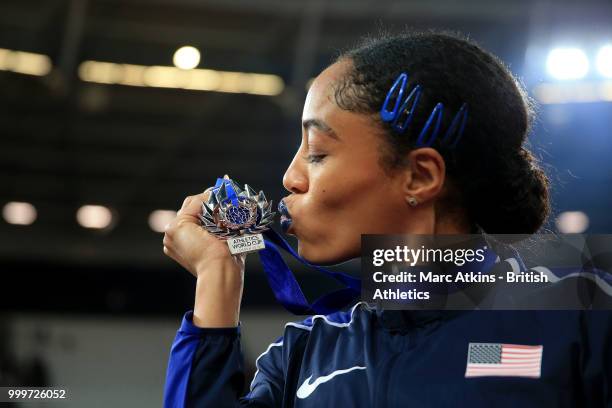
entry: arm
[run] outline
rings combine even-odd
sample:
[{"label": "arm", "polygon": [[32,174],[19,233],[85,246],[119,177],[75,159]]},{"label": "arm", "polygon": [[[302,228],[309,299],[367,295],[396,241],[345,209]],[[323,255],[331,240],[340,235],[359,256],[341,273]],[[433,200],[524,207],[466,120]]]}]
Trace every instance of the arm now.
[{"label": "arm", "polygon": [[185,315],[172,345],[166,377],[166,382],[164,392],[164,408],[178,408],[195,406],[202,407],[213,406],[218,407],[227,406],[234,407],[244,384],[243,359],[240,350],[240,327],[218,328],[199,328],[193,324],[193,311]]},{"label": "arm", "polygon": [[[199,195],[187,197],[175,220],[166,227],[164,238],[164,253],[176,261],[197,278],[194,311],[186,315],[175,339],[171,350],[164,393],[164,408],[199,407],[233,407],[239,404],[238,399],[244,385],[243,362],[240,346],[239,316],[244,278],[245,255],[232,257],[225,242],[213,237],[199,225],[198,215],[203,201],[208,199],[209,190]],[[278,401],[275,395],[261,393],[241,400],[239,405],[258,406],[275,406]],[[282,371],[273,373],[274,381],[282,381]],[[267,382],[263,375],[258,375],[258,381]],[[278,384],[271,384],[269,389],[279,389]]]},{"label": "arm", "polygon": [[245,397],[238,399],[244,387],[243,358],[240,348],[240,327],[220,328],[199,328],[192,323],[193,313],[189,311],[184,317],[171,349],[164,393],[164,408],[203,407],[225,407],[248,406],[275,407],[281,404],[284,385],[282,366],[282,338],[271,344],[256,360],[257,371],[251,384],[250,391]]}]

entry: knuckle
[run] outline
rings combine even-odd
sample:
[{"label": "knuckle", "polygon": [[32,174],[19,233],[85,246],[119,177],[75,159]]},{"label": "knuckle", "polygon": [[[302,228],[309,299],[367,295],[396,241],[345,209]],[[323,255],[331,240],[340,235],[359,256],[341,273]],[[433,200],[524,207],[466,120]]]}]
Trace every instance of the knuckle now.
[{"label": "knuckle", "polygon": [[183,206],[187,205],[193,200],[194,196],[190,195],[185,198],[183,202]]},{"label": "knuckle", "polygon": [[188,223],[193,223],[193,218],[186,214],[182,214],[176,217],[174,228],[177,229]]},{"label": "knuckle", "polygon": [[212,191],[213,187],[209,187],[201,194],[200,195],[202,199],[203,200],[207,200],[209,197]]},{"label": "knuckle", "polygon": [[177,219],[176,231],[174,232],[174,236],[176,236],[179,232],[184,230],[184,226],[191,221],[182,218],[178,220]]}]

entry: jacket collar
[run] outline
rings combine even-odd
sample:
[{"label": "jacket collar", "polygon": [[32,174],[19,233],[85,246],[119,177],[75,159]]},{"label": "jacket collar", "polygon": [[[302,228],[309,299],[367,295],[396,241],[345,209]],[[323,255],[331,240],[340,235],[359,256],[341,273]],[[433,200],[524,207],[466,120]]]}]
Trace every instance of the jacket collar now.
[{"label": "jacket collar", "polygon": [[377,309],[376,314],[381,326],[388,331],[404,333],[413,329],[422,328],[451,316],[465,311],[424,310],[393,310]]},{"label": "jacket collar", "polygon": [[[404,333],[413,329],[419,328],[423,328],[437,322],[442,322],[471,310],[395,310],[383,309],[378,305],[375,306],[377,318],[381,326],[387,330],[393,332],[399,332]],[[479,231],[490,249],[499,256],[500,262],[513,257],[518,263],[521,268],[525,268],[525,265],[517,250],[511,245],[497,241],[480,229]]]}]

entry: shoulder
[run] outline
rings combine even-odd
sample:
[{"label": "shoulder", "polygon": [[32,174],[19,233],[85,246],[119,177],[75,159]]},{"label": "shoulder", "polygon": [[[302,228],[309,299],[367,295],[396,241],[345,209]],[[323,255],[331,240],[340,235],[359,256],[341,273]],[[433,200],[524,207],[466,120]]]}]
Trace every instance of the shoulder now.
[{"label": "shoulder", "polygon": [[299,322],[290,322],[285,325],[285,333],[297,329],[303,331],[310,332],[319,328],[320,327],[343,328],[351,327],[357,323],[366,319],[373,313],[374,309],[365,302],[358,302],[349,309],[348,310],[340,311],[325,315],[313,315]]},{"label": "shoulder", "polygon": [[282,336],[272,343],[269,347],[277,348],[277,352],[287,355],[293,354],[293,351],[301,347],[314,335],[318,336],[322,335],[324,336],[330,331],[342,330],[343,331],[350,331],[363,329],[364,325],[368,325],[375,310],[365,302],[359,302],[347,310],[339,311],[325,315],[312,315],[300,321],[289,322],[285,324],[284,330]]},{"label": "shoulder", "polygon": [[288,367],[290,366],[289,361],[293,358],[301,359],[307,345],[313,336],[316,336],[315,345],[310,349],[317,349],[330,338],[337,340],[337,336],[332,336],[328,330],[341,330],[345,332],[363,327],[362,323],[367,322],[374,310],[366,302],[359,302],[347,310],[324,315],[316,315],[310,316],[300,321],[286,323],[283,335],[270,344],[266,349],[256,360],[256,373],[251,384],[251,395],[259,382],[271,380],[276,383],[280,383],[287,374]]}]

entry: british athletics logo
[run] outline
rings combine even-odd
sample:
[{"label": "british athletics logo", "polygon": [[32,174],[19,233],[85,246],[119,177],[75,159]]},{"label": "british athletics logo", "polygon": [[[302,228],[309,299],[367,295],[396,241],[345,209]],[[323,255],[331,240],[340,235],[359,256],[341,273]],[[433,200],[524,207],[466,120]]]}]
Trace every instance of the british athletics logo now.
[{"label": "british athletics logo", "polygon": [[542,345],[524,345],[489,343],[469,343],[468,350],[468,356],[465,377],[480,377],[495,376],[518,377],[540,378],[541,374],[541,370],[543,347]]}]

